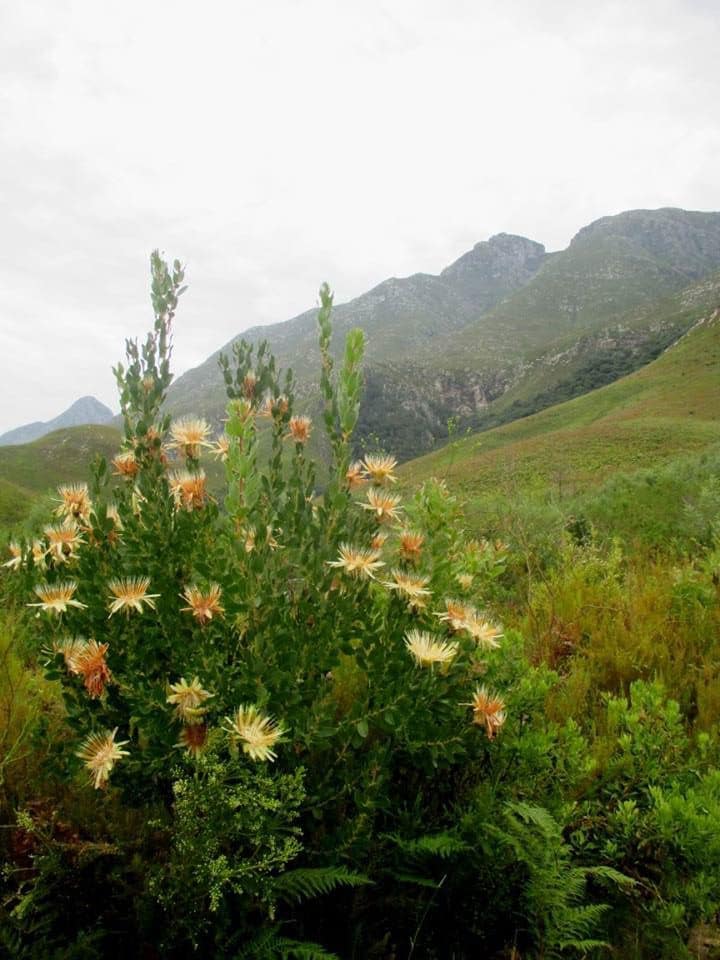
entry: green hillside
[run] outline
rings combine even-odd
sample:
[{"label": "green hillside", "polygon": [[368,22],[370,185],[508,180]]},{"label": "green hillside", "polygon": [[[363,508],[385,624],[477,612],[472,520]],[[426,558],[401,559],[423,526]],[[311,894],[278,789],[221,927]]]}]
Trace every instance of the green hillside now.
[{"label": "green hillside", "polygon": [[571,493],[600,484],[616,471],[651,466],[682,454],[705,450],[720,441],[720,323],[717,309],[709,320],[699,323],[691,332],[646,367],[607,386],[513,423],[459,440],[430,455],[424,456],[405,466],[403,475],[414,482],[432,475],[443,477],[454,487],[471,497],[500,488],[525,492],[552,486]]}]

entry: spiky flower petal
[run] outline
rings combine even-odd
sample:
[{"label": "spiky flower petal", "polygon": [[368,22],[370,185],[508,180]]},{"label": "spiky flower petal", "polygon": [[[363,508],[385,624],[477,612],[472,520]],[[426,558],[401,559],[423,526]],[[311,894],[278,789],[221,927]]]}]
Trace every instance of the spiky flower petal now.
[{"label": "spiky flower petal", "polygon": [[115,475],[131,478],[135,477],[139,469],[139,465],[133,451],[127,450],[119,453],[110,461],[115,469]]},{"label": "spiky flower petal", "polygon": [[222,592],[221,587],[214,582],[205,593],[196,584],[187,587],[181,596],[189,605],[180,609],[184,612],[191,612],[200,624],[204,624],[212,619],[214,615],[223,615],[224,609],[219,602]]},{"label": "spiky flower petal", "polygon": [[416,576],[400,570],[392,570],[391,575],[394,580],[385,582],[385,586],[407,599],[409,607],[416,610],[423,609],[426,605],[426,598],[431,596],[431,592],[427,587],[430,578]]},{"label": "spiky flower petal", "polygon": [[43,532],[49,543],[47,554],[59,563],[70,561],[77,557],[76,548],[87,542],[82,538],[80,528],[73,517],[68,516],[61,524],[55,524],[45,527]]},{"label": "spiky flower petal", "polygon": [[295,415],[290,420],[288,425],[289,431],[287,438],[292,440],[298,444],[305,444],[309,439],[311,432],[312,424],[311,417]]},{"label": "spiky flower petal", "polygon": [[22,549],[15,541],[8,543],[8,548],[11,555],[11,559],[2,564],[2,566],[13,570],[18,568],[22,565],[23,559]]},{"label": "spiky flower petal", "polygon": [[212,449],[213,456],[218,460],[222,462],[227,461],[230,448],[230,439],[226,434],[222,434],[215,442]]},{"label": "spiky flower petal", "polygon": [[196,459],[200,456],[201,448],[213,446],[208,440],[211,430],[209,425],[203,418],[192,418],[188,417],[172,422],[170,429],[171,441],[167,447],[177,449],[187,457]]},{"label": "spiky flower petal", "polygon": [[90,781],[97,790],[106,787],[111,772],[116,762],[123,757],[129,755],[127,751],[120,749],[130,741],[115,742],[115,737],[118,727],[111,732],[91,734],[84,742],[76,755],[85,762],[85,766],[90,774]]},{"label": "spiky flower petal", "polygon": [[397,478],[393,472],[397,466],[397,461],[393,456],[387,455],[367,455],[362,463],[362,465],[374,484],[381,485],[397,482]]},{"label": "spiky flower petal", "polygon": [[192,756],[193,758],[197,758],[205,749],[207,745],[209,732],[207,724],[202,723],[195,723],[182,728],[178,739],[177,746],[185,748]]},{"label": "spiky flower petal", "polygon": [[96,699],[101,696],[107,683],[111,681],[112,677],[105,658],[108,648],[108,644],[100,644],[93,640],[87,641],[75,641],[74,645],[63,650],[67,667],[70,672],[83,677],[84,685],[91,699]]},{"label": "spiky flower petal", "polygon": [[363,509],[373,512],[377,521],[381,523],[398,519],[399,515],[399,508],[401,497],[388,494],[375,487],[371,487],[367,492],[367,503],[359,503]]},{"label": "spiky flower petal", "polygon": [[379,558],[379,551],[359,548],[344,543],[339,545],[339,556],[337,560],[328,562],[329,566],[342,569],[347,574],[354,577],[363,577],[374,579],[374,571],[386,565]]},{"label": "spiky flower petal", "polygon": [[437,663],[448,663],[455,657],[458,651],[458,643],[439,639],[429,632],[414,629],[407,632],[405,636],[405,644],[408,651],[415,660],[419,666],[432,666]]},{"label": "spiky flower petal", "polygon": [[167,698],[167,702],[174,705],[176,717],[188,726],[202,722],[202,717],[206,711],[202,704],[214,695],[203,688],[197,675],[189,684],[182,676],[179,682],[170,685],[171,694]]},{"label": "spiky flower petal", "polygon": [[471,702],[467,705],[473,708],[473,723],[485,727],[488,739],[494,739],[506,720],[505,703],[501,697],[490,691],[483,685],[476,688]]},{"label": "spiky flower petal", "polygon": [[368,481],[368,477],[366,473],[362,462],[356,461],[349,466],[347,471],[345,477],[349,490],[353,490],[364,485]]},{"label": "spiky flower petal", "polygon": [[184,470],[173,473],[168,480],[177,510],[183,508],[189,511],[203,507],[206,501],[206,476],[204,471],[188,471]]},{"label": "spiky flower petal", "polygon": [[59,504],[55,511],[57,517],[70,517],[87,523],[92,507],[87,483],[75,483],[58,486]]},{"label": "spiky flower petal", "polygon": [[241,705],[231,717],[226,717],[226,729],[232,739],[241,745],[244,752],[253,760],[268,761],[274,761],[277,756],[273,748],[286,731],[273,717],[261,713],[255,705]]},{"label": "spiky flower petal", "polygon": [[60,613],[66,612],[68,606],[73,606],[79,608],[86,608],[85,604],[73,599],[78,584],[72,581],[59,582],[61,583],[35,585],[34,590],[41,602],[26,604],[30,607],[38,607],[46,611]]},{"label": "spiky flower petal", "polygon": [[414,563],[420,558],[425,537],[421,534],[407,530],[403,530],[400,535],[399,545],[400,555],[403,560]]},{"label": "spiky flower petal", "polygon": [[155,609],[155,601],[160,595],[147,593],[150,582],[149,577],[126,577],[111,580],[107,585],[111,593],[109,606],[110,616],[123,609],[129,614],[132,609],[139,613],[143,613],[143,604],[147,604],[150,608]]}]

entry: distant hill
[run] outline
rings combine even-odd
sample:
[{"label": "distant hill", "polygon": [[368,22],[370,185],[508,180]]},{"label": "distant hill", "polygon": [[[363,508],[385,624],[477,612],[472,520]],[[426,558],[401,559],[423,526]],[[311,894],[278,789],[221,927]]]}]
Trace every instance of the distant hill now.
[{"label": "distant hill", "polygon": [[[720,279],[714,289],[718,307],[694,325],[688,333],[647,366],[607,386],[487,432],[477,433],[404,465],[402,473],[405,480],[414,484],[430,476],[441,477],[471,500],[500,491],[511,495],[552,487],[569,492],[583,491],[606,481],[614,472],[650,467],[683,454],[699,452],[720,444]],[[669,511],[679,508],[677,504],[667,504]]]},{"label": "distant hill", "polygon": [[114,415],[110,409],[92,396],[84,396],[77,400],[65,411],[50,421],[44,422],[34,422],[13,429],[0,436],[0,446],[23,444],[28,443],[61,428],[88,425],[100,425],[110,423],[113,419]]},{"label": "distant hill", "polygon": [[[674,296],[720,267],[720,214],[666,209],[630,211],[601,219],[580,230],[566,250],[548,254],[540,243],[503,233],[482,242],[437,275],[422,274],[386,281],[334,311],[337,344],[350,327],[361,326],[367,334],[366,386],[357,439],[381,444],[406,460],[430,449],[448,435],[448,419],[457,418],[463,426],[477,427],[520,416],[613,379],[651,360],[692,324],[699,314],[670,302]],[[252,342],[267,338],[281,365],[294,368],[302,405],[311,413],[316,407],[315,385],[318,366],[315,309],[282,323],[250,329],[241,335]],[[173,412],[202,414],[219,426],[226,403],[215,352],[201,365],[178,378],[170,391],[168,404]]]}]

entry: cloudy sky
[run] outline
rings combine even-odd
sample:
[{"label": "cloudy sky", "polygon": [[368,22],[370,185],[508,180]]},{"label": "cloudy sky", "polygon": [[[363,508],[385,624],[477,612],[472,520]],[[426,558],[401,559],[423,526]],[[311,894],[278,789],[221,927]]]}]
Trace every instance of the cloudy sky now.
[{"label": "cloudy sky", "polygon": [[313,304],[320,281],[327,279],[342,302],[389,276],[438,271],[477,241],[501,231],[525,234],[557,250],[584,224],[600,216],[634,207],[676,206],[720,210],[720,72],[717,68],[720,28],[716,0],[631,0],[588,3],[566,0],[272,0],[122,0],[24,0],[0,5],[0,430],[28,421],[51,418],[86,392],[117,408],[110,366],[122,356],[125,335],[141,335],[149,326],[148,255],[156,245],[187,263],[190,287],[177,318],[175,362],[177,373],[194,365],[249,325],[286,319]]}]

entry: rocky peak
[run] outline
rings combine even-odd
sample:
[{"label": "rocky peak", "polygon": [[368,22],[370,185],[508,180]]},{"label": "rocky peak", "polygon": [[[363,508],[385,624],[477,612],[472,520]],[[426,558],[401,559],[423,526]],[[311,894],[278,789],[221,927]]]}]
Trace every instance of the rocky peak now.
[{"label": "rocky peak", "polygon": [[474,247],[440,273],[440,278],[455,288],[464,298],[473,302],[473,306],[482,310],[488,309],[506,295],[527,283],[539,269],[547,256],[543,245],[524,237],[500,232],[488,240],[477,243]]}]

